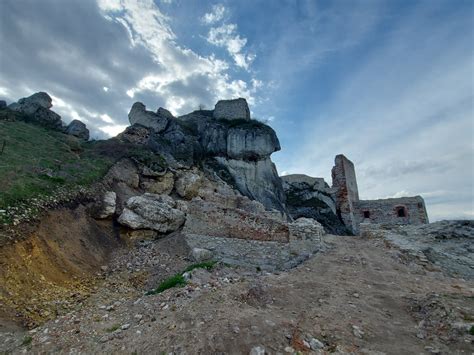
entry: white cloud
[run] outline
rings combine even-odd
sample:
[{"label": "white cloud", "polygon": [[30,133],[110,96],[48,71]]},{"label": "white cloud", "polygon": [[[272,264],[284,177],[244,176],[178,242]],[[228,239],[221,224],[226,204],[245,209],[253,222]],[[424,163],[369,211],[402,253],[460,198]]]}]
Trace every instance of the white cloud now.
[{"label": "white cloud", "polygon": [[104,85],[103,90],[104,92],[108,92],[109,90],[109,88],[105,86]]},{"label": "white cloud", "polygon": [[128,125],[108,125],[99,127],[98,128],[108,136],[111,137],[113,137],[119,134],[125,130]]},{"label": "white cloud", "polygon": [[252,63],[256,56],[253,54],[247,54],[242,52],[247,42],[247,38],[242,38],[238,33],[236,24],[224,24],[218,27],[214,27],[210,29],[207,37],[207,41],[212,44],[219,47],[225,48],[233,59],[236,65],[246,70],[248,70],[250,64]]},{"label": "white cloud", "polygon": [[204,14],[204,15],[201,19],[202,22],[209,25],[216,23],[223,19],[227,11],[225,7],[221,4],[217,4],[212,6],[211,12]]},{"label": "white cloud", "polygon": [[[130,0],[122,0],[118,2],[99,2],[99,6],[107,18],[120,24],[126,28],[132,45],[141,45],[147,49],[157,64],[156,70],[146,75],[137,81],[136,85],[125,90],[128,97],[134,98],[143,93],[153,93],[164,101],[164,105],[176,114],[184,113],[195,108],[199,103],[209,106],[214,104],[218,99],[238,97],[245,97],[249,102],[253,102],[259,81],[255,79],[255,83],[248,84],[241,79],[234,79],[228,74],[229,64],[213,55],[207,56],[202,56],[190,49],[181,46],[176,43],[177,39],[169,24],[169,18],[163,14],[152,0],[145,0],[138,2]],[[241,50],[246,41],[234,33],[227,48],[232,51],[236,64],[247,69],[253,57],[249,55],[242,55]],[[217,7],[216,16],[220,16],[221,10]],[[223,41],[223,37],[215,40]]]}]

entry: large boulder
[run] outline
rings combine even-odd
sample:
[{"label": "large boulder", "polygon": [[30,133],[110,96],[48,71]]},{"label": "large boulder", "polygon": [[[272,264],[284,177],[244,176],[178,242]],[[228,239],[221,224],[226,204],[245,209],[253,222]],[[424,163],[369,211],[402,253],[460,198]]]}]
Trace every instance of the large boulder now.
[{"label": "large boulder", "polygon": [[89,138],[89,131],[84,123],[79,120],[73,120],[66,128],[65,132],[70,135],[72,135],[79,138],[87,141]]},{"label": "large boulder", "polygon": [[339,235],[347,235],[349,232],[340,218],[336,215],[336,207],[333,195],[332,190],[324,180],[323,178],[318,178],[312,177],[302,174],[291,174],[293,175],[282,176],[283,188],[286,195],[286,204],[289,214],[295,219],[302,217],[311,218],[320,222],[328,233]]},{"label": "large boulder", "polygon": [[238,119],[250,120],[250,112],[248,104],[244,98],[237,98],[239,99],[227,100],[222,100],[218,101],[215,107],[213,115],[214,118],[219,119],[233,120]]},{"label": "large boulder", "polygon": [[177,180],[175,185],[176,191],[178,195],[188,200],[192,199],[198,195],[200,187],[202,186],[203,180],[200,174],[195,171],[186,171],[181,173]]},{"label": "large boulder", "polygon": [[61,129],[62,125],[61,117],[53,111],[49,110],[52,106],[52,99],[46,92],[38,92],[26,98],[21,98],[18,102],[10,104],[8,107],[12,110],[25,114],[28,118],[30,120],[35,122],[52,128]]},{"label": "large boulder", "polygon": [[215,161],[225,170],[221,170],[221,175],[224,171],[229,177],[229,182],[239,190],[242,194],[260,202],[268,209],[275,209],[286,213],[285,200],[285,195],[283,189],[281,180],[278,175],[275,165],[269,158],[255,161],[248,161],[244,160],[230,159],[223,157],[215,157]]},{"label": "large boulder", "polygon": [[249,129],[248,127],[238,127],[229,129],[227,136],[227,156],[233,159],[254,160],[259,160],[270,156],[272,153],[280,150],[280,143],[273,129],[263,124],[256,123],[254,126]]},{"label": "large boulder", "polygon": [[156,194],[162,194],[169,195],[173,189],[174,185],[174,176],[172,172],[167,172],[161,175],[151,178],[146,179],[144,178],[140,184],[140,185],[145,191]]},{"label": "large boulder", "polygon": [[[156,132],[160,132],[164,131],[168,124],[169,120],[169,114],[163,114],[162,110],[160,114],[149,111],[146,110],[146,106],[142,102],[137,102],[132,105],[132,107],[128,115],[131,125],[139,124],[145,127],[152,128]],[[160,110],[157,111],[160,112]]]},{"label": "large boulder", "polygon": [[96,217],[101,219],[110,217],[114,215],[116,210],[116,199],[117,197],[115,192],[113,191],[106,191],[102,197],[101,205]]},{"label": "large boulder", "polygon": [[117,222],[121,224],[127,226],[133,229],[151,229],[163,233],[171,232],[176,230],[184,224],[185,220],[185,213],[176,208],[176,203],[171,197],[164,195],[160,195],[145,193],[144,195],[131,197],[127,202],[125,207]]}]

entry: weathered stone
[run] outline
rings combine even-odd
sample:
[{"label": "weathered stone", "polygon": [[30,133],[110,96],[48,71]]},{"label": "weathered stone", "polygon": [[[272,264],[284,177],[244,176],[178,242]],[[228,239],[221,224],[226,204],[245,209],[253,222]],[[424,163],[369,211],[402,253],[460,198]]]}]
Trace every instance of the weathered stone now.
[{"label": "weathered stone", "polygon": [[21,98],[18,102],[10,104],[8,107],[12,110],[20,112],[26,115],[30,120],[51,128],[62,129],[62,124],[61,117],[50,109],[52,106],[52,99],[46,92],[38,92],[26,98]]},{"label": "weathered stone", "polygon": [[286,208],[284,204],[285,198],[281,180],[278,175],[275,165],[269,158],[256,161],[248,161],[232,159],[228,159],[223,157],[215,157],[216,161],[222,166],[225,167],[232,178],[235,187],[243,194],[262,203],[268,209],[275,209],[281,211],[286,212]]},{"label": "weathered stone", "polygon": [[263,346],[259,345],[252,348],[249,354],[250,355],[265,355],[265,348]]},{"label": "weathered stone", "polygon": [[141,187],[147,192],[158,194],[164,194],[169,195],[173,189],[174,185],[174,176],[172,172],[167,172],[163,175],[152,179],[145,180],[141,182]]},{"label": "weathered stone", "polygon": [[189,200],[198,195],[201,186],[203,181],[203,179],[199,174],[194,171],[186,171],[181,173],[177,180],[175,185],[177,194],[184,198]]},{"label": "weathered stone", "polygon": [[166,119],[171,119],[175,118],[172,113],[168,110],[164,108],[160,107],[157,111],[157,115],[161,117],[168,118]]},{"label": "weathered stone", "polygon": [[120,133],[117,137],[119,140],[130,143],[143,145],[147,144],[150,138],[150,128],[145,127],[138,125],[133,125],[126,128],[124,132]]},{"label": "weathered stone", "polygon": [[213,254],[212,253],[212,252],[206,249],[200,248],[193,248],[192,251],[192,255],[193,259],[197,262],[200,262],[212,259]]},{"label": "weathered stone", "polygon": [[227,156],[233,159],[254,160],[259,160],[269,157],[272,153],[280,150],[281,149],[279,141],[274,131],[270,127],[262,125],[263,126],[258,126],[253,129],[243,128],[233,128],[229,129],[227,137]]},{"label": "weathered stone", "polygon": [[324,229],[320,223],[313,219],[307,218],[300,218],[295,221],[288,224],[291,252],[295,254],[301,255],[306,253],[310,255],[322,248],[322,242],[321,238],[325,233]]},{"label": "weathered stone", "polygon": [[104,178],[104,182],[110,185],[118,182],[122,182],[129,186],[133,188],[139,188],[139,177],[137,168],[135,163],[129,159],[125,159],[120,160],[111,167],[108,172]]},{"label": "weathered stone", "polygon": [[65,133],[75,136],[81,139],[88,140],[89,138],[89,131],[84,123],[78,120],[74,120],[65,128]]},{"label": "weathered stone", "polygon": [[313,218],[320,222],[328,233],[339,235],[346,235],[350,233],[340,218],[336,215],[336,207],[333,195],[333,191],[322,178],[315,178],[301,174],[294,174],[292,175],[282,176],[283,186],[286,196],[286,205],[291,216],[295,219],[302,217]]},{"label": "weathered stone", "polygon": [[169,118],[165,116],[146,110],[146,106],[141,102],[137,102],[133,104],[131,109],[128,115],[131,125],[139,124],[145,127],[151,128],[157,132],[161,132],[165,129],[168,124]]},{"label": "weathered stone", "polygon": [[134,196],[128,200],[124,209],[118,220],[118,222],[133,229],[151,229],[163,233],[165,233],[177,230],[185,221],[185,214],[181,211],[175,208],[174,200],[168,196],[145,193],[143,196]]},{"label": "weathered stone", "polygon": [[113,216],[116,210],[116,193],[113,191],[108,191],[106,192],[105,192],[102,198],[101,207],[97,217],[100,218],[107,218]]},{"label": "weathered stone", "polygon": [[215,107],[213,115],[215,119],[225,119],[229,120],[240,119],[250,120],[250,111],[247,103],[245,99],[239,98],[240,99],[226,100],[222,100],[218,101]]},{"label": "weathered stone", "polygon": [[309,342],[309,343],[311,350],[312,350],[316,351],[316,350],[324,348],[324,343],[315,338],[311,338]]}]

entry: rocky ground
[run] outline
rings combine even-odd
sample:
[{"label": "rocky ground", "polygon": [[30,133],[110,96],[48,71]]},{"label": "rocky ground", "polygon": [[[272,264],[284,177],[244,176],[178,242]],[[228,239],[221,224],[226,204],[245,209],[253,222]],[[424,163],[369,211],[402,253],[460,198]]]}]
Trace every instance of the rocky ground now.
[{"label": "rocky ground", "polygon": [[188,252],[178,233],[157,241],[141,241],[131,249],[118,251],[110,264],[101,268],[102,285],[87,300],[77,302],[77,309],[28,332],[5,323],[0,326],[0,353],[30,353],[217,354],[337,353],[342,354],[473,354],[474,335],[468,333],[474,323],[474,282],[445,276],[428,261],[407,257],[406,253],[381,238],[325,236],[327,249],[289,272],[270,273],[218,265],[211,271],[197,268],[186,286],[167,290],[157,295],[143,295],[161,280],[182,270],[191,263],[187,258]]}]

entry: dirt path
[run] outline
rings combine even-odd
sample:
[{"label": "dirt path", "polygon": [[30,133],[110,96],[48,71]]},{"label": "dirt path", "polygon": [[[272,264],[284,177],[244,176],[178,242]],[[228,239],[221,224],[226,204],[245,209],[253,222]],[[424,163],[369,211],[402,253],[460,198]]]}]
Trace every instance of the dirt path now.
[{"label": "dirt path", "polygon": [[[474,283],[446,277],[439,272],[432,272],[429,264],[422,265],[408,259],[396,249],[389,248],[381,239],[326,236],[329,249],[289,272],[269,274],[220,266],[210,273],[203,270],[196,271],[187,287],[171,289],[155,296],[143,296],[142,290],[123,281],[132,279],[136,272],[133,267],[118,270],[107,276],[105,285],[76,311],[48,323],[22,336],[24,345],[20,345],[19,334],[11,335],[10,348],[14,352],[57,353],[190,354],[248,354],[255,346],[261,346],[268,354],[306,352],[318,353],[391,354],[473,354],[473,336],[468,334],[467,328],[474,319]],[[318,347],[314,339],[319,339],[323,349],[311,351],[308,346]],[[160,262],[155,262],[147,272],[154,270],[155,279]]]}]

